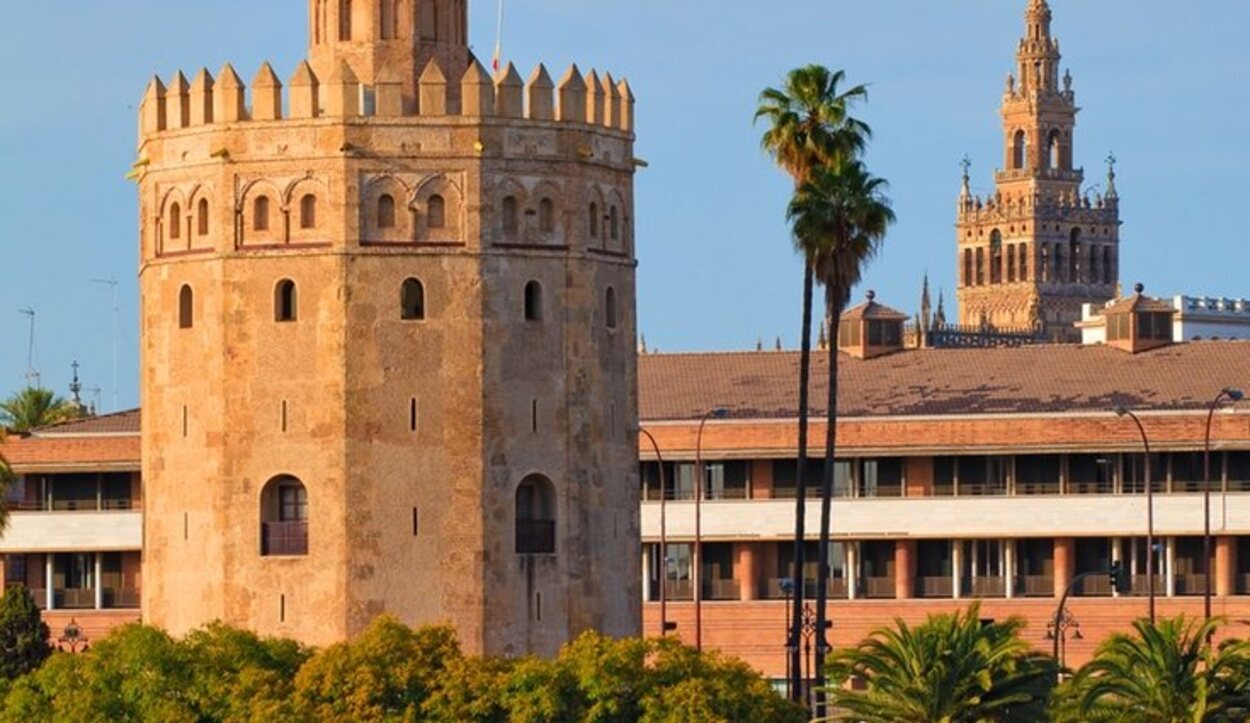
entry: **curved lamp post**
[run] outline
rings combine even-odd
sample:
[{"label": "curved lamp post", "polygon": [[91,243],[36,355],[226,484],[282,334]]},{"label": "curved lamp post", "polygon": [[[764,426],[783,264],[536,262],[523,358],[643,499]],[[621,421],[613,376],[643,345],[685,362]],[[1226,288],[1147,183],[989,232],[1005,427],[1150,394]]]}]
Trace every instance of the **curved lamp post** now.
[{"label": "curved lamp post", "polygon": [[1155,565],[1153,486],[1151,479],[1151,459],[1150,444],[1143,425],[1139,417],[1132,411],[1124,407],[1117,407],[1114,411],[1119,418],[1129,417],[1135,423],[1141,435],[1145,454],[1144,461],[1144,478],[1147,500],[1147,546],[1146,557],[1149,617],[1153,626],[1156,619],[1156,594],[1154,577]]},{"label": "curved lamp post", "polygon": [[660,493],[660,541],[659,556],[661,568],[659,574],[659,593],[661,628],[661,637],[666,636],[669,629],[667,614],[667,596],[666,591],[668,579],[668,565],[666,531],[666,507],[667,489],[665,477],[664,462],[659,446],[654,436],[646,428],[639,426],[639,432],[649,440],[658,461]]},{"label": "curved lamp post", "polygon": [[1211,428],[1215,411],[1225,400],[1235,404],[1244,398],[1243,391],[1231,388],[1224,388],[1209,405],[1204,437],[1204,525],[1203,548],[1204,600],[1204,617],[1208,622],[1212,616],[1212,591],[1213,583],[1211,571],[1211,514],[1210,503],[1211,481],[1210,449],[1211,443]]},{"label": "curved lamp post", "polygon": [[695,491],[695,524],[694,563],[695,638],[697,651],[702,652],[702,576],[701,504],[706,480],[703,467],[702,454],[702,439],[704,428],[711,418],[722,419],[728,415],[724,408],[717,407],[707,411],[701,418],[696,438]]}]

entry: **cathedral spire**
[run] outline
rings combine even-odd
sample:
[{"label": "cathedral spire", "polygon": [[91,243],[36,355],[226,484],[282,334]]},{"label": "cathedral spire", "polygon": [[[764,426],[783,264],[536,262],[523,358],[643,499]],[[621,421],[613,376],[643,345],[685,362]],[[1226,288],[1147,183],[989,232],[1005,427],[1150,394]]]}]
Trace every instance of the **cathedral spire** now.
[{"label": "cathedral spire", "polygon": [[1060,60],[1059,43],[1051,35],[1052,12],[1045,0],[1031,0],[1026,12],[1026,24],[1025,37],[1021,39],[1017,55],[1018,63],[1018,75],[1022,91],[1032,95],[1057,91],[1059,87],[1059,68]]}]

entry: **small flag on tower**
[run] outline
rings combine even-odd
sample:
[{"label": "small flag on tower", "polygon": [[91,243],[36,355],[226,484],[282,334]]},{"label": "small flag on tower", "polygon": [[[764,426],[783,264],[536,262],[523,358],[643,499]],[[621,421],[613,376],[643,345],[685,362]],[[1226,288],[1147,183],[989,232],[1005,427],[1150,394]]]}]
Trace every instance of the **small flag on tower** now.
[{"label": "small flag on tower", "polygon": [[499,74],[501,67],[503,32],[504,8],[504,0],[499,0],[497,34],[497,39],[492,64],[492,68],[495,74]]}]

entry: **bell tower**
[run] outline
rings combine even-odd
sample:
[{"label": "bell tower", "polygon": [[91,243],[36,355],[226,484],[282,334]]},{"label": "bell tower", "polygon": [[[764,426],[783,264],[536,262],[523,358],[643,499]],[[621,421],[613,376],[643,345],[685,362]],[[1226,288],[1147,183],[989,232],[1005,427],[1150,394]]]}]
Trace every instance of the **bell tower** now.
[{"label": "bell tower", "polygon": [[1004,144],[1003,168],[995,173],[995,193],[984,199],[972,195],[967,160],[958,205],[959,324],[1011,329],[1035,328],[1057,342],[1080,339],[1073,325],[1079,318],[1082,303],[1102,303],[1114,296],[1119,277],[1119,229],[1118,196],[1114,183],[1114,158],[1109,158],[1106,186],[1083,189],[1084,171],[1073,164],[1077,108],[1071,73],[1060,74],[1060,42],[1050,33],[1053,14],[1046,0],[1030,0],[1025,17],[1025,34],[1018,44],[1016,70],[1007,77],[1001,110]]}]

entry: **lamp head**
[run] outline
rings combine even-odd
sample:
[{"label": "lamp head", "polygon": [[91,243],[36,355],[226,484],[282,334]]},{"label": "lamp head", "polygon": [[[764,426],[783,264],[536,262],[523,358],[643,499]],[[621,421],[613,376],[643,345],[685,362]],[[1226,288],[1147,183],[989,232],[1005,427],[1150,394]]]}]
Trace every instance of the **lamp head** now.
[{"label": "lamp head", "polygon": [[1234,403],[1242,401],[1245,395],[1241,390],[1229,387],[1223,390],[1224,395],[1228,397]]},{"label": "lamp head", "polygon": [[728,415],[728,409],[721,407],[716,407],[711,412],[711,416],[716,419],[725,419]]},{"label": "lamp head", "polygon": [[1114,412],[1117,417],[1122,418],[1126,416],[1130,413],[1126,407],[1122,406],[1114,407]]},{"label": "lamp head", "polygon": [[786,595],[790,595],[794,592],[795,586],[793,579],[789,578],[782,578],[779,582],[779,588],[782,593]]}]

